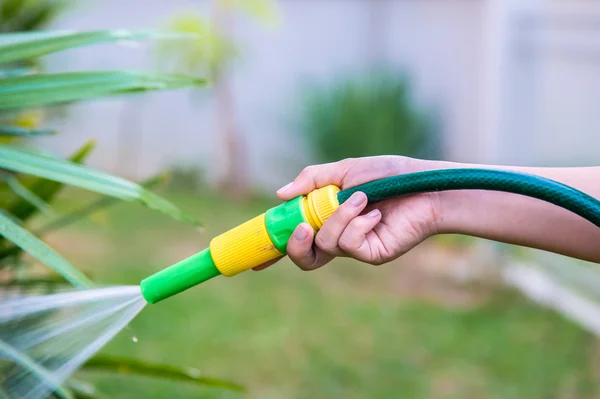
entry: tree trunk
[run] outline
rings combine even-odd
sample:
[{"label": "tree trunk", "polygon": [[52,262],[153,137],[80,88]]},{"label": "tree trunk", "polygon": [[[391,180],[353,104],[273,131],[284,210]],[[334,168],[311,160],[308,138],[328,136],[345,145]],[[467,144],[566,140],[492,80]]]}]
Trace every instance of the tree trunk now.
[{"label": "tree trunk", "polygon": [[[215,176],[216,189],[231,197],[237,199],[246,199],[249,193],[248,186],[245,148],[243,137],[235,122],[235,100],[226,69],[227,65],[226,61],[213,72],[213,77],[216,100],[216,138],[215,142],[218,147],[215,152],[216,158],[214,164],[217,170]],[[221,0],[214,0],[215,27],[221,36],[228,37],[232,24],[229,11]]]}]

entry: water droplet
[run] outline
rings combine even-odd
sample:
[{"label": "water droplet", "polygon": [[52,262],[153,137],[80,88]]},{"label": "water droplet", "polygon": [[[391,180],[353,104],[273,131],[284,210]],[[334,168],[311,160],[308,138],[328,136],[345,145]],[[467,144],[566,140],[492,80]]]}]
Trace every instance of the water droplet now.
[{"label": "water droplet", "polygon": [[138,342],[138,338],[136,336],[132,336],[132,340],[135,344],[136,343]]}]

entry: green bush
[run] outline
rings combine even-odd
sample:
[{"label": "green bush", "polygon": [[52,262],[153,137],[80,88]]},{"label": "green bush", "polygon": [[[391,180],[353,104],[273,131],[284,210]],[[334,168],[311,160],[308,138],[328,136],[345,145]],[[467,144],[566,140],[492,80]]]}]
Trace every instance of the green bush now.
[{"label": "green bush", "polygon": [[397,74],[385,73],[346,78],[333,83],[309,88],[303,97],[301,108],[301,128],[318,162],[329,162],[351,157],[393,154],[426,157],[435,155],[435,143],[432,119],[416,106],[411,96],[410,87],[406,78]]}]

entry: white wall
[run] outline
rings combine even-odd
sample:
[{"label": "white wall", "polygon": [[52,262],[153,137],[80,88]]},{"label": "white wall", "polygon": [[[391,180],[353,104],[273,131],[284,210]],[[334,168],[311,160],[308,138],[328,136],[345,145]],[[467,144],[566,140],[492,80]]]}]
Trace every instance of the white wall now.
[{"label": "white wall", "polygon": [[509,163],[547,165],[598,165],[597,149],[600,144],[600,2],[577,0],[562,1],[561,0],[540,1],[537,10],[517,16],[512,25],[512,36],[508,46],[510,62],[507,72],[508,95],[504,103],[504,119],[506,123],[502,144],[502,161]]},{"label": "white wall", "polygon": [[[291,127],[297,91],[307,79],[326,79],[340,72],[362,69],[368,62],[368,0],[280,0],[284,23],[278,31],[269,32],[248,24],[239,25],[239,35],[245,45],[245,57],[237,68],[235,78],[239,126],[246,136],[253,177],[257,183],[273,186],[283,183],[311,159]],[[419,102],[442,113],[444,125],[444,146],[447,158],[466,161],[475,160],[479,134],[481,46],[482,28],[482,2],[462,0],[395,1],[383,1],[387,18],[383,57],[412,73]],[[193,105],[185,92],[151,94],[131,101],[111,100],[76,106],[61,127],[62,135],[41,144],[62,153],[68,153],[86,138],[97,138],[99,145],[91,163],[109,171],[121,170],[124,174],[136,177],[147,175],[181,157],[204,165],[210,161],[213,121],[209,106]],[[151,28],[159,26],[173,11],[186,6],[206,8],[206,1],[178,0],[89,0],[79,2],[79,7],[60,20],[58,27],[76,29],[117,28]],[[103,45],[69,52],[53,58],[53,66],[61,69],[108,68],[151,68],[151,57],[144,46],[138,49]],[[124,114],[133,122],[124,134],[131,139],[130,147],[119,148],[119,124]],[[137,156],[128,161],[126,154]]]}]

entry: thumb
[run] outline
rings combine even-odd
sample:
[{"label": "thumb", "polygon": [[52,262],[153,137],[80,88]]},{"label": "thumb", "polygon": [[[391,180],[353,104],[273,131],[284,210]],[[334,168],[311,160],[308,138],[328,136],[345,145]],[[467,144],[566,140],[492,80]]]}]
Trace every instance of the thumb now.
[{"label": "thumb", "polygon": [[347,159],[338,162],[309,166],[303,169],[299,175],[295,178],[293,182],[289,183],[278,190],[277,194],[281,200],[289,200],[301,195],[307,194],[315,189],[330,185],[341,186],[346,175],[353,164],[352,160]]}]

